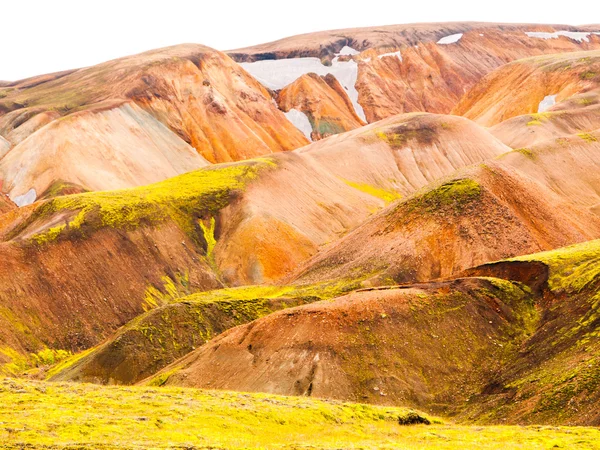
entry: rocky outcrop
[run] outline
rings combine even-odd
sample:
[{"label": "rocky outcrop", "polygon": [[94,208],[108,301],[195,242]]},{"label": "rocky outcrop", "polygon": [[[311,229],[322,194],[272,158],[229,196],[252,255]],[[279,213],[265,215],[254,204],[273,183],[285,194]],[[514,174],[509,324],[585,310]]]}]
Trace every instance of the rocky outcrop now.
[{"label": "rocky outcrop", "polygon": [[278,105],[285,112],[292,110],[300,111],[306,115],[312,128],[311,136],[312,140],[318,140],[328,136],[357,128],[365,124],[357,115],[351,102],[345,90],[333,75],[320,76],[313,73],[309,73],[300,77],[296,81],[282,89],[278,95]]}]

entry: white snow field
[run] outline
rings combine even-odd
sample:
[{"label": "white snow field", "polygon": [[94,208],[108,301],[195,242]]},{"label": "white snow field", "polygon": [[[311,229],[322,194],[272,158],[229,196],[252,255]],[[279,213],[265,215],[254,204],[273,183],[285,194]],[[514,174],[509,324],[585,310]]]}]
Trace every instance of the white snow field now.
[{"label": "white snow field", "polygon": [[17,196],[11,199],[17,206],[21,207],[29,205],[33,203],[34,203],[37,198],[37,194],[35,189],[31,189],[23,195]]},{"label": "white snow field", "polygon": [[541,113],[546,111],[556,104],[556,99],[557,95],[547,95],[549,96],[545,96],[543,100],[539,103],[538,109],[537,113]]},{"label": "white snow field", "polygon": [[558,39],[561,35],[569,38],[580,43],[586,41],[584,42],[589,42],[589,36],[592,34],[600,35],[600,32],[579,32],[561,31],[557,31],[552,33],[548,32],[525,32],[526,35],[530,37],[542,39]]},{"label": "white snow field", "polygon": [[456,33],[458,34],[454,34],[446,36],[440,39],[437,43],[438,44],[447,45],[452,44],[457,42],[462,38],[463,34],[464,33]]},{"label": "white snow field", "polygon": [[288,120],[297,128],[311,141],[312,141],[311,135],[312,129],[311,123],[305,113],[296,109],[291,108],[290,111],[284,113]]},{"label": "white snow field", "polygon": [[332,74],[346,90],[357,114],[366,123],[366,118],[362,107],[358,102],[358,92],[355,87],[357,79],[358,65],[354,60],[339,61],[339,56],[345,56],[359,54],[357,50],[345,45],[332,61],[332,65],[329,67],[322,64],[319,58],[310,57],[270,60],[264,60],[248,63],[240,63],[240,65],[266,87],[274,90],[281,89],[294,81],[304,74],[313,73],[320,75]]}]

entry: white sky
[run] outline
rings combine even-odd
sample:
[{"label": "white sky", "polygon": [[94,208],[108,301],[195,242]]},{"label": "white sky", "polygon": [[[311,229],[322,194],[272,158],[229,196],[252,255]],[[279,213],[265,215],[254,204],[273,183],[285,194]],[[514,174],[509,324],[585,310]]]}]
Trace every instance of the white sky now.
[{"label": "white sky", "polygon": [[535,1],[513,0],[485,1],[445,0],[365,0],[361,1],[301,0],[292,1],[250,0],[205,0],[199,1],[169,0],[0,0],[0,80],[15,80],[34,75],[96,64],[114,58],[174,44],[194,42],[225,50],[266,42],[301,33],[340,28],[421,22],[470,21],[587,24],[600,22],[600,8],[598,0],[579,0],[571,2],[554,0]]}]

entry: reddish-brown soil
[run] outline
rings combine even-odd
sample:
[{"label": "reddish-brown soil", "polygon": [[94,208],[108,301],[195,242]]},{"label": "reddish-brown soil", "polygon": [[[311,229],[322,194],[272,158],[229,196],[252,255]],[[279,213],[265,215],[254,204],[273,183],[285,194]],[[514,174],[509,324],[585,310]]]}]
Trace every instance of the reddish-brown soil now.
[{"label": "reddish-brown soil", "polygon": [[262,319],[226,332],[165,370],[168,384],[210,388],[268,392],[289,395],[304,395],[385,404],[403,404],[438,412],[451,413],[485,385],[488,374],[509,354],[508,345],[523,338],[522,332],[532,308],[528,294],[518,289],[508,294],[487,279],[463,279],[449,282],[353,293],[330,302],[321,302],[274,313]]}]

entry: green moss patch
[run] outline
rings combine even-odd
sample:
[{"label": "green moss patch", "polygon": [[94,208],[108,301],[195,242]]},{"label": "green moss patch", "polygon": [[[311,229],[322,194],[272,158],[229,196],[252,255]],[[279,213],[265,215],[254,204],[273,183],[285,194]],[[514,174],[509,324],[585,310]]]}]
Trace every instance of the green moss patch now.
[{"label": "green moss patch", "polygon": [[550,270],[550,274],[548,284],[552,290],[571,292],[578,292],[585,288],[593,283],[600,283],[600,239],[587,242],[546,252],[522,256],[511,259],[508,261],[539,261],[547,265]]},{"label": "green moss patch", "polygon": [[291,449],[360,448],[483,449],[563,448],[576,449],[596,449],[600,434],[598,428],[566,427],[462,426],[442,423],[437,419],[407,408],[358,404],[299,397],[287,397],[262,394],[171,388],[127,387],[104,387],[82,384],[50,383],[5,379],[0,381],[0,449],[43,448],[118,449],[167,448],[272,448]]},{"label": "green moss patch", "polygon": [[470,203],[480,198],[482,191],[480,184],[474,180],[466,178],[447,182],[435,188],[424,193],[418,193],[402,205],[410,211],[418,210],[433,213],[446,213],[450,212],[459,213]]},{"label": "green moss patch", "polygon": [[72,211],[76,213],[69,222],[56,226],[34,236],[32,240],[39,244],[43,244],[70,233],[85,233],[104,227],[132,229],[142,224],[155,224],[170,219],[175,221],[185,231],[193,235],[198,225],[197,220],[214,214],[227,205],[236,191],[242,190],[248,182],[256,178],[260,170],[274,166],[274,162],[269,159],[256,159],[234,164],[217,165],[182,175],[147,186],[116,191],[94,192],[58,197],[44,203],[38,208],[28,221],[15,231],[16,235],[33,222],[41,221],[63,211]]}]

